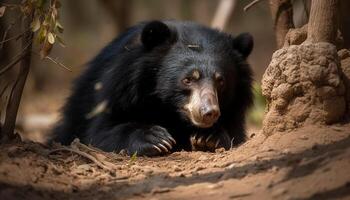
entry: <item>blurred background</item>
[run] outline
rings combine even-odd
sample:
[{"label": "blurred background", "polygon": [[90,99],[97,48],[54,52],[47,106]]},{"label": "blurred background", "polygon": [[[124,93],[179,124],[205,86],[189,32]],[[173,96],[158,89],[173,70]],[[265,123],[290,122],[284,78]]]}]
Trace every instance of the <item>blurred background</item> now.
[{"label": "blurred background", "polygon": [[[219,2],[219,0],[98,0],[61,0],[60,21],[64,28],[64,32],[61,36],[65,43],[65,47],[55,45],[50,57],[58,60],[73,71],[71,72],[46,59],[42,61],[37,54],[33,53],[31,68],[20,107],[17,123],[17,128],[24,138],[39,141],[45,141],[45,136],[59,116],[59,111],[70,92],[71,83],[85,68],[87,63],[106,45],[128,27],[142,21],[157,19],[189,20],[210,26]],[[254,89],[256,105],[251,109],[248,119],[248,128],[259,130],[264,110],[264,103],[259,86],[262,75],[270,60],[272,54],[276,48],[273,26],[269,8],[268,1],[262,1],[245,12],[242,8],[251,2],[237,0],[232,13],[226,25],[224,31],[234,35],[244,32],[249,32],[254,36],[255,44],[252,54],[249,58],[249,62],[253,68],[255,84]],[[10,37],[19,33],[19,28],[15,24],[16,16],[19,12],[14,9],[7,9],[6,14],[0,20],[0,37],[6,32]],[[5,46],[0,51],[0,66],[6,65],[19,51],[20,41],[13,40],[2,44]],[[15,79],[16,68],[2,77],[0,81],[2,88]],[[20,1],[3,1],[9,3],[20,3]],[[34,45],[34,52],[38,47]]]}]

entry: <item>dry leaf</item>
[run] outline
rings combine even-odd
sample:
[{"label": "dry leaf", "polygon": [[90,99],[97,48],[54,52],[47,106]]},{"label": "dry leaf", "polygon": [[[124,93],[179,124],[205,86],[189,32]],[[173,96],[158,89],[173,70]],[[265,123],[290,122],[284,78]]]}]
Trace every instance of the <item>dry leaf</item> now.
[{"label": "dry leaf", "polygon": [[2,6],[1,8],[0,6],[0,16],[1,18],[4,14],[6,9],[6,6]]},{"label": "dry leaf", "polygon": [[50,32],[48,34],[48,41],[50,44],[54,44],[55,43],[55,39],[54,35]]},{"label": "dry leaf", "polygon": [[39,18],[40,17],[36,17],[32,22],[31,24],[31,28],[33,32],[35,32],[39,30],[41,25]]}]

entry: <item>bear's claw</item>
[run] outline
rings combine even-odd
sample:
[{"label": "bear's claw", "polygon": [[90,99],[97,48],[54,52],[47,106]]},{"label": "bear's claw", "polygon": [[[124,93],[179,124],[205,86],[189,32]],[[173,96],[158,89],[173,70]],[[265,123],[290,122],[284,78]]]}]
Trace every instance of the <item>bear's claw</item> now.
[{"label": "bear's claw", "polygon": [[152,126],[152,127],[142,130],[142,132],[137,132],[137,135],[134,136],[132,144],[128,147],[128,153],[131,155],[137,151],[137,155],[146,156],[156,156],[163,155],[170,152],[175,144],[175,141],[165,128],[158,126]]},{"label": "bear's claw", "polygon": [[219,148],[225,148],[227,151],[230,147],[230,139],[226,132],[216,132],[212,134],[200,133],[196,133],[191,136],[190,139],[192,150],[197,151],[210,151],[212,152]]}]

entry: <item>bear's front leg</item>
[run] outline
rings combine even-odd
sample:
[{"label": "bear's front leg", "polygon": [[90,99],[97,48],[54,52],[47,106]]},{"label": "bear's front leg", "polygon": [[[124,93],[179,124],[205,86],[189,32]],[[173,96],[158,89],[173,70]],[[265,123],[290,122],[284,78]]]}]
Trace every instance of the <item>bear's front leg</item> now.
[{"label": "bear's front leg", "polygon": [[114,151],[118,152],[125,149],[129,155],[133,155],[135,152],[139,156],[154,156],[163,155],[170,152],[176,143],[172,136],[168,132],[165,128],[155,125],[142,125],[134,123],[127,123],[118,125],[108,130],[102,131],[98,131],[88,135],[90,136],[84,140],[89,142],[89,143],[105,151]]},{"label": "bear's front leg", "polygon": [[203,129],[198,131],[191,135],[190,140],[193,152],[194,151],[208,151],[213,152],[216,150],[214,149],[223,148],[227,150],[231,148],[231,139],[230,137],[224,129],[220,127],[211,127],[213,128]]}]

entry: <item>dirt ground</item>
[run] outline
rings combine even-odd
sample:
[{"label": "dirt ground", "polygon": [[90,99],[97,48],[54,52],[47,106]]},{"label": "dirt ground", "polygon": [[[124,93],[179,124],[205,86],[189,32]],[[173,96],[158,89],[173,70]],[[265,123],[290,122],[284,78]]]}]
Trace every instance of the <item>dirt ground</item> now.
[{"label": "dirt ground", "polygon": [[240,147],[227,151],[220,150],[215,153],[197,152],[177,152],[163,157],[149,158],[110,153],[104,153],[76,142],[70,147],[64,147],[57,145],[53,147],[48,147],[38,143],[30,142],[8,145],[0,147],[0,199],[155,199],[201,199],[296,199],[300,200],[309,199],[350,199],[350,124],[325,127],[306,127],[293,131],[267,137],[256,131],[251,131],[249,141]]}]

